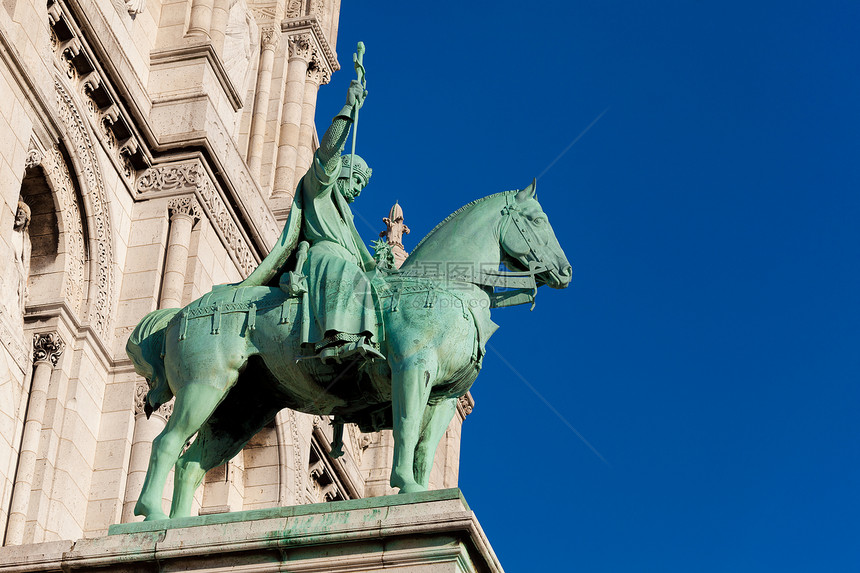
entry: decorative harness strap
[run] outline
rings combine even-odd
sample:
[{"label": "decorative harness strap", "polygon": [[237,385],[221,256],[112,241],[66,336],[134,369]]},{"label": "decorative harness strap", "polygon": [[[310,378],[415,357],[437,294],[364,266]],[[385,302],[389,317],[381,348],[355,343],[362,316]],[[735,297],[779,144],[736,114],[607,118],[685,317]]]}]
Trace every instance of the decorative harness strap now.
[{"label": "decorative harness strap", "polygon": [[443,278],[449,280],[469,283],[484,287],[509,289],[489,293],[491,308],[505,307],[531,303],[531,309],[534,309],[538,287],[536,279],[537,275],[547,270],[548,266],[542,262],[535,250],[534,244],[538,240],[532,229],[523,223],[514,192],[506,196],[506,205],[502,210],[503,217],[500,228],[500,237],[504,237],[511,222],[529,247],[530,260],[527,271],[507,271],[481,269],[477,270],[460,267],[451,269],[444,275],[434,275],[430,273],[420,273],[420,275],[429,278]]}]

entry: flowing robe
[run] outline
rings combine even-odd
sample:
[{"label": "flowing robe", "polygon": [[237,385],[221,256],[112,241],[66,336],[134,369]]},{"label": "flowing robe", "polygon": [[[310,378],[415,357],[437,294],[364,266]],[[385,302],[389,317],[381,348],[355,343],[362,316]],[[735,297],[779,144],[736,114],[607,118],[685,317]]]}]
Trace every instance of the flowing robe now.
[{"label": "flowing robe", "polygon": [[303,205],[303,234],[311,244],[303,271],[308,277],[309,298],[317,332],[311,334],[310,341],[316,343],[329,336],[339,333],[350,335],[364,335],[377,344],[377,318],[371,286],[366,273],[374,268],[374,260],[365,246],[353,223],[353,215],[346,200],[337,189],[337,179],[340,171],[339,166],[329,172],[315,154],[313,165],[303,177],[297,191],[301,193]]}]

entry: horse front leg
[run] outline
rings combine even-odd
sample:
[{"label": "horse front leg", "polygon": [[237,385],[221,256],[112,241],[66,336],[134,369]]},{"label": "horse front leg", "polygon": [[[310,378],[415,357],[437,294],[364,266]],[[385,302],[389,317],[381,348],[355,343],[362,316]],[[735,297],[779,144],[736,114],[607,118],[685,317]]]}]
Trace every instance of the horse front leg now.
[{"label": "horse front leg", "polygon": [[430,474],[438,445],[445,433],[456,411],[457,398],[448,398],[429,403],[424,412],[420,434],[420,439],[416,449],[414,464],[414,475],[417,482],[427,490],[429,484]]},{"label": "horse front leg", "polygon": [[422,421],[436,373],[435,359],[425,356],[416,356],[392,365],[392,401],[394,449],[392,470],[390,478],[390,485],[399,489],[401,493],[425,491],[426,487],[417,482],[414,471],[416,447],[421,436]]},{"label": "horse front leg", "polygon": [[202,384],[195,386],[192,380],[180,390],[176,398],[173,412],[164,429],[153,441],[149,465],[140,496],[135,506],[134,515],[143,515],[147,521],[165,519],[169,518],[162,509],[162,496],[167,477],[179,457],[183,447],[191,437],[206,421],[225,395],[225,390]]}]

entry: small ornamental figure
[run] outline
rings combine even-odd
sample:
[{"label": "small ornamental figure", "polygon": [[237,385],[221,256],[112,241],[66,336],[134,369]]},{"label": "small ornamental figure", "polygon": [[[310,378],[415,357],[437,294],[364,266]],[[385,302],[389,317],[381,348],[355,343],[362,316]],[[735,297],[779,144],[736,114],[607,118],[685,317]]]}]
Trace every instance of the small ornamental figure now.
[{"label": "small ornamental figure", "polygon": [[411,233],[409,229],[404,223],[403,210],[396,201],[395,204],[391,209],[388,217],[383,218],[383,222],[387,225],[387,230],[380,233],[379,237],[385,237],[391,247],[391,251],[393,255],[395,267],[400,268],[408,256],[406,251],[402,242],[402,235]]}]

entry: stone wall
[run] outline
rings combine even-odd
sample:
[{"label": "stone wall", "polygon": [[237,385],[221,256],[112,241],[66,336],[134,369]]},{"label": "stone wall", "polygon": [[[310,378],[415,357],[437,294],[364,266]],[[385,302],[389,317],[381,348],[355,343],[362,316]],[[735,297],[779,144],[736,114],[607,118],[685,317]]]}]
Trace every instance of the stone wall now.
[{"label": "stone wall", "polygon": [[[147,419],[142,408],[146,387],[125,354],[127,336],[145,314],[158,308],[186,305],[220,283],[235,282],[248,275],[276,241],[289,210],[296,180],[309,166],[316,139],[314,121],[317,91],[339,67],[335,50],[340,0],[255,1],[243,0],[4,0],[0,12],[0,265],[4,297],[0,310],[0,531],[6,545],[102,536],[112,524],[131,521],[148,460],[150,443],[169,419],[172,405],[168,403]],[[332,431],[328,420],[285,410],[227,465],[209,474],[195,497],[194,511],[205,514],[374,496],[390,492],[387,483],[392,446],[390,433],[364,434],[350,427],[345,434],[346,457],[333,461],[326,455]],[[439,488],[456,486],[461,422],[472,405],[466,399],[439,448],[430,486]],[[30,207],[30,225],[25,232],[13,232],[19,199]],[[16,283],[26,284],[26,295],[17,296]],[[15,258],[29,264],[25,272]]]}]

